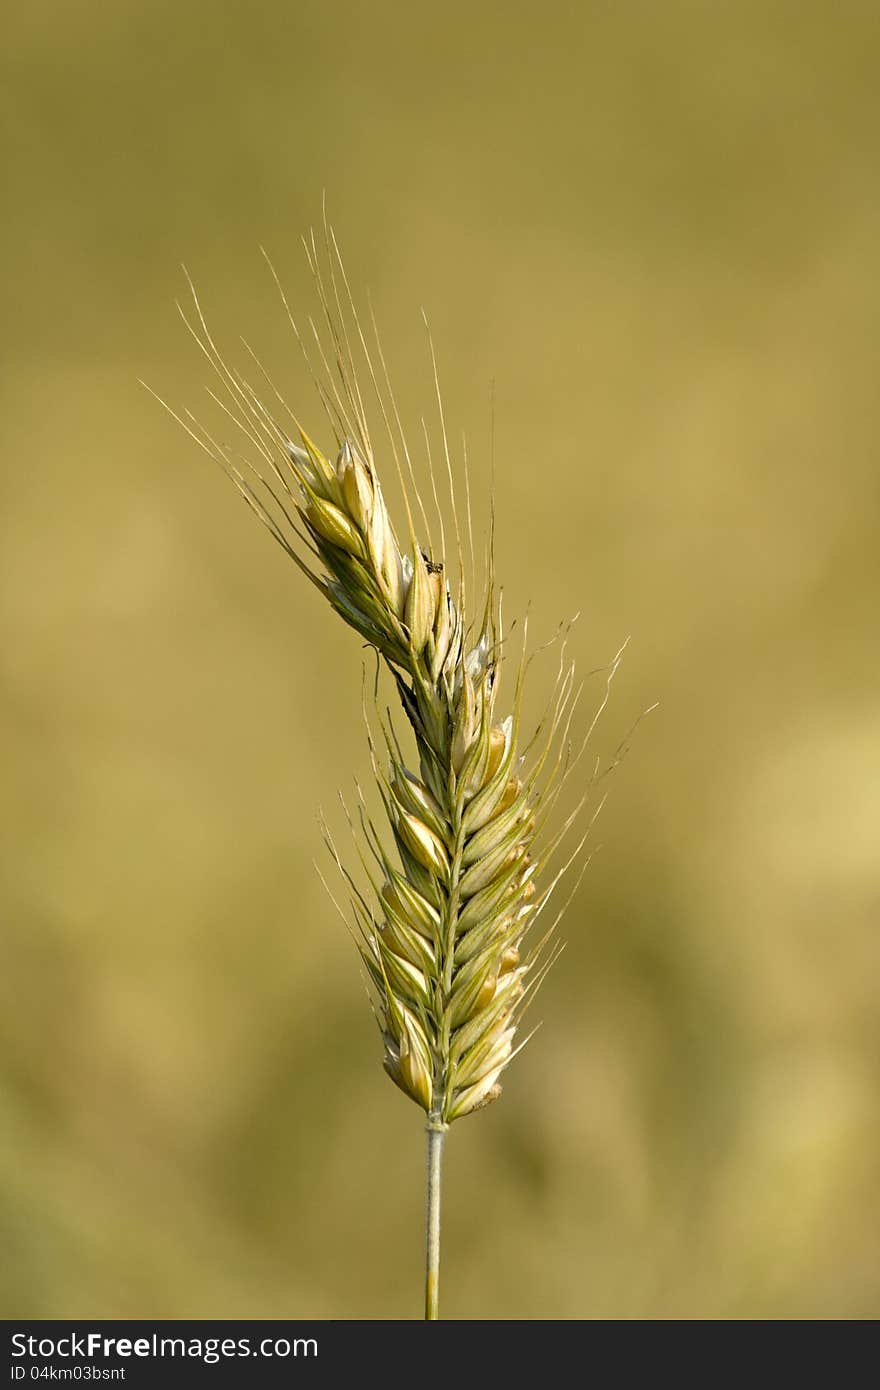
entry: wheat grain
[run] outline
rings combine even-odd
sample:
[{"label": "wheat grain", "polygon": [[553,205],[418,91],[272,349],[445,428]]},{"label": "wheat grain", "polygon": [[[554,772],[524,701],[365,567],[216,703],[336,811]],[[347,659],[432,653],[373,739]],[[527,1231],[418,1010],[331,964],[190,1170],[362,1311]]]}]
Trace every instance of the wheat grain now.
[{"label": "wheat grain", "polygon": [[[373,357],[359,322],[332,231],[326,230],[326,269],[322,269],[314,236],[305,244],[325,320],[327,347],[312,324],[316,360],[281,297],[309,364],[336,441],[329,457],[304,430],[250,349],[266,388],[261,393],[222,359],[191,287],[196,321],[180,310],[223,389],[214,398],[257,456],[241,460],[186,412],[179,422],[226,471],[266,528],[349,626],[377,651],[391,673],[415,743],[409,762],[392,727],[382,719],[383,753],[370,736],[371,762],[390,832],[387,844],[362,802],[358,814],[368,889],[348,870],[325,826],[326,841],[350,891],[349,923],[375,997],[374,1010],[382,1031],[385,1069],[397,1086],[427,1113],[429,1133],[428,1316],[436,1316],[440,1148],[446,1127],[498,1098],[503,1074],[515,1054],[520,1016],[553,960],[553,924],[531,948],[526,944],[563,874],[581,854],[583,834],[558,871],[541,875],[573,825],[584,800],[539,850],[549,811],[587,745],[572,750],[569,734],[580,691],[562,639],[557,677],[545,717],[523,751],[520,746],[527,624],[505,714],[500,702],[507,657],[491,542],[475,620],[471,615],[466,577],[475,586],[469,485],[466,514],[472,571],[467,575],[447,434],[437,385],[444,465],[451,494],[458,574],[454,582],[444,553],[445,529],[430,449],[427,462],[441,552],[432,551],[428,518],[376,334]],[[405,503],[406,529],[401,541],[388,513],[353,351],[353,334],[378,402]],[[414,503],[424,526],[420,537],[413,519]],[[608,688],[621,653],[608,667]]]}]

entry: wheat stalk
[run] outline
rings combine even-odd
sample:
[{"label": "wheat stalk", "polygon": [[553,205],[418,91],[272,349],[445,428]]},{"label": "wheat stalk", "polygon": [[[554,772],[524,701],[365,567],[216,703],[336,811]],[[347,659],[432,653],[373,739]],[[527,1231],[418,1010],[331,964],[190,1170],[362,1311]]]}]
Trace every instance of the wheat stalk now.
[{"label": "wheat stalk", "polygon": [[[527,624],[518,658],[507,656],[494,568],[494,506],[483,579],[473,617],[468,590],[476,585],[469,485],[464,516],[471,558],[468,569],[434,354],[430,347],[440,426],[443,468],[451,499],[457,575],[453,581],[445,558],[446,536],[430,444],[426,450],[437,550],[374,325],[372,351],[355,309],[337,245],[325,219],[325,269],[314,236],[305,243],[324,318],[323,334],[310,322],[313,347],[307,347],[275,276],[291,324],[304,350],[335,439],[334,454],[328,457],[302,427],[248,347],[263,384],[259,391],[218,352],[190,281],[195,320],[180,310],[223,389],[212,397],[251,448],[246,458],[218,441],[188,412],[174,417],[228,474],[269,532],[342,618],[378,653],[390,672],[415,743],[408,758],[390,722],[381,718],[382,750],[370,733],[370,759],[391,837],[384,840],[363,799],[348,822],[359,830],[363,880],[347,869],[325,824],[325,838],[347,889],[349,926],[363,962],[383,1040],[385,1069],[400,1090],[425,1111],[428,1132],[426,1318],[438,1317],[440,1178],[444,1136],[450,1124],[497,1099],[504,1070],[527,1040],[515,1043],[522,1014],[555,957],[554,931],[562,912],[535,940],[535,928],[563,875],[581,856],[588,828],[565,850],[587,794],[551,836],[546,833],[548,816],[605,706],[621,652],[610,663],[599,709],[578,749],[568,735],[580,692],[561,631],[559,667],[545,716],[521,749],[521,716]],[[367,383],[377,400],[404,499],[405,531],[399,536],[388,514],[352,342],[365,363]],[[502,708],[502,673],[514,666],[507,713]]]}]

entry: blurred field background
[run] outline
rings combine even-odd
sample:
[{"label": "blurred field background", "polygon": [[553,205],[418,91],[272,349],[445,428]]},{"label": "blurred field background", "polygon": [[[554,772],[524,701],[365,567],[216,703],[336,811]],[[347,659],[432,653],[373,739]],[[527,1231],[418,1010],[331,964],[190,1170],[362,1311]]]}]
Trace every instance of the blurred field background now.
[{"label": "blurred field background", "polygon": [[206,367],[175,316],[185,260],[223,343],[247,336],[318,431],[320,414],[257,247],[267,245],[297,310],[315,305],[299,238],[328,202],[356,291],[370,289],[411,434],[432,400],[420,306],[430,313],[452,429],[467,431],[477,489],[488,486],[489,397],[495,382],[500,564],[510,614],[530,604],[537,637],[580,608],[572,650],[588,671],[633,637],[595,748],[608,756],[643,707],[660,700],[610,784],[597,855],[565,921],[566,953],[542,994],[543,1029],[509,1073],[503,1102],[452,1130],[444,1219],[443,1311],[447,1317],[865,1317],[880,1314],[880,703],[878,699],[880,275],[880,9],[871,3],[461,4],[33,2],[7,14],[0,89],[3,131],[0,686],[2,970],[0,992],[0,1310],[6,1317],[411,1317],[421,1312],[423,1136],[418,1112],[387,1082],[352,950],[312,867],[322,854],[316,814],[369,768],[359,717],[361,653],[204,458],[136,383],[210,416]]}]

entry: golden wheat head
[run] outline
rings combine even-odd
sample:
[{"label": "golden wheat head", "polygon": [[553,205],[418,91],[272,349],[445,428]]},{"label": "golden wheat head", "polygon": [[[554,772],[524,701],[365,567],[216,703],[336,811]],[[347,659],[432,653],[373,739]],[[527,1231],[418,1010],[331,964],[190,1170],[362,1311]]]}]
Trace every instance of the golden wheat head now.
[{"label": "golden wheat head", "polygon": [[[437,389],[443,461],[453,511],[457,575],[452,581],[430,444],[426,459],[435,525],[430,525],[378,341],[366,344],[332,232],[326,231],[326,269],[321,269],[314,235],[306,245],[326,325],[306,355],[335,440],[329,456],[306,433],[260,366],[265,389],[259,393],[220,357],[193,292],[196,319],[190,328],[223,387],[214,399],[250,445],[251,456],[238,462],[232,447],[219,443],[188,411],[180,423],[223,466],[263,524],[340,615],[378,653],[390,671],[413,738],[412,754],[406,757],[394,729],[382,719],[383,749],[370,737],[371,761],[389,827],[384,839],[363,803],[358,816],[365,879],[348,870],[326,831],[332,855],[349,888],[351,926],[370,984],[384,1043],[384,1068],[439,1129],[498,1097],[501,1077],[517,1049],[516,1036],[522,1012],[554,956],[545,949],[558,919],[536,937],[534,929],[563,873],[579,858],[585,836],[547,870],[575,821],[584,798],[551,837],[546,834],[547,816],[587,742],[572,752],[568,735],[579,692],[564,644],[547,712],[524,750],[519,747],[525,654],[506,656],[491,536],[475,616],[469,610],[469,590],[476,587],[469,488],[466,511],[470,550],[468,585],[447,434]],[[402,543],[389,517],[352,346],[354,340],[381,412],[388,455],[402,488],[406,526]],[[513,663],[508,709],[501,704],[502,674]],[[604,706],[620,652],[607,670],[606,691],[589,731]]]}]

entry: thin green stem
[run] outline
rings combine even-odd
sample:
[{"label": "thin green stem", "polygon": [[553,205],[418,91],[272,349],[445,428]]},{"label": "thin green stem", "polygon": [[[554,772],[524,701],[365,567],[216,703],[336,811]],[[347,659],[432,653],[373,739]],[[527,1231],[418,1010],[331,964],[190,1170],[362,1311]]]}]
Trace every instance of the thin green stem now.
[{"label": "thin green stem", "polygon": [[430,1116],[427,1125],[427,1197],[426,1248],[425,1320],[435,1320],[439,1319],[440,1226],[441,1188],[441,1163],[446,1127],[438,1117]]}]

